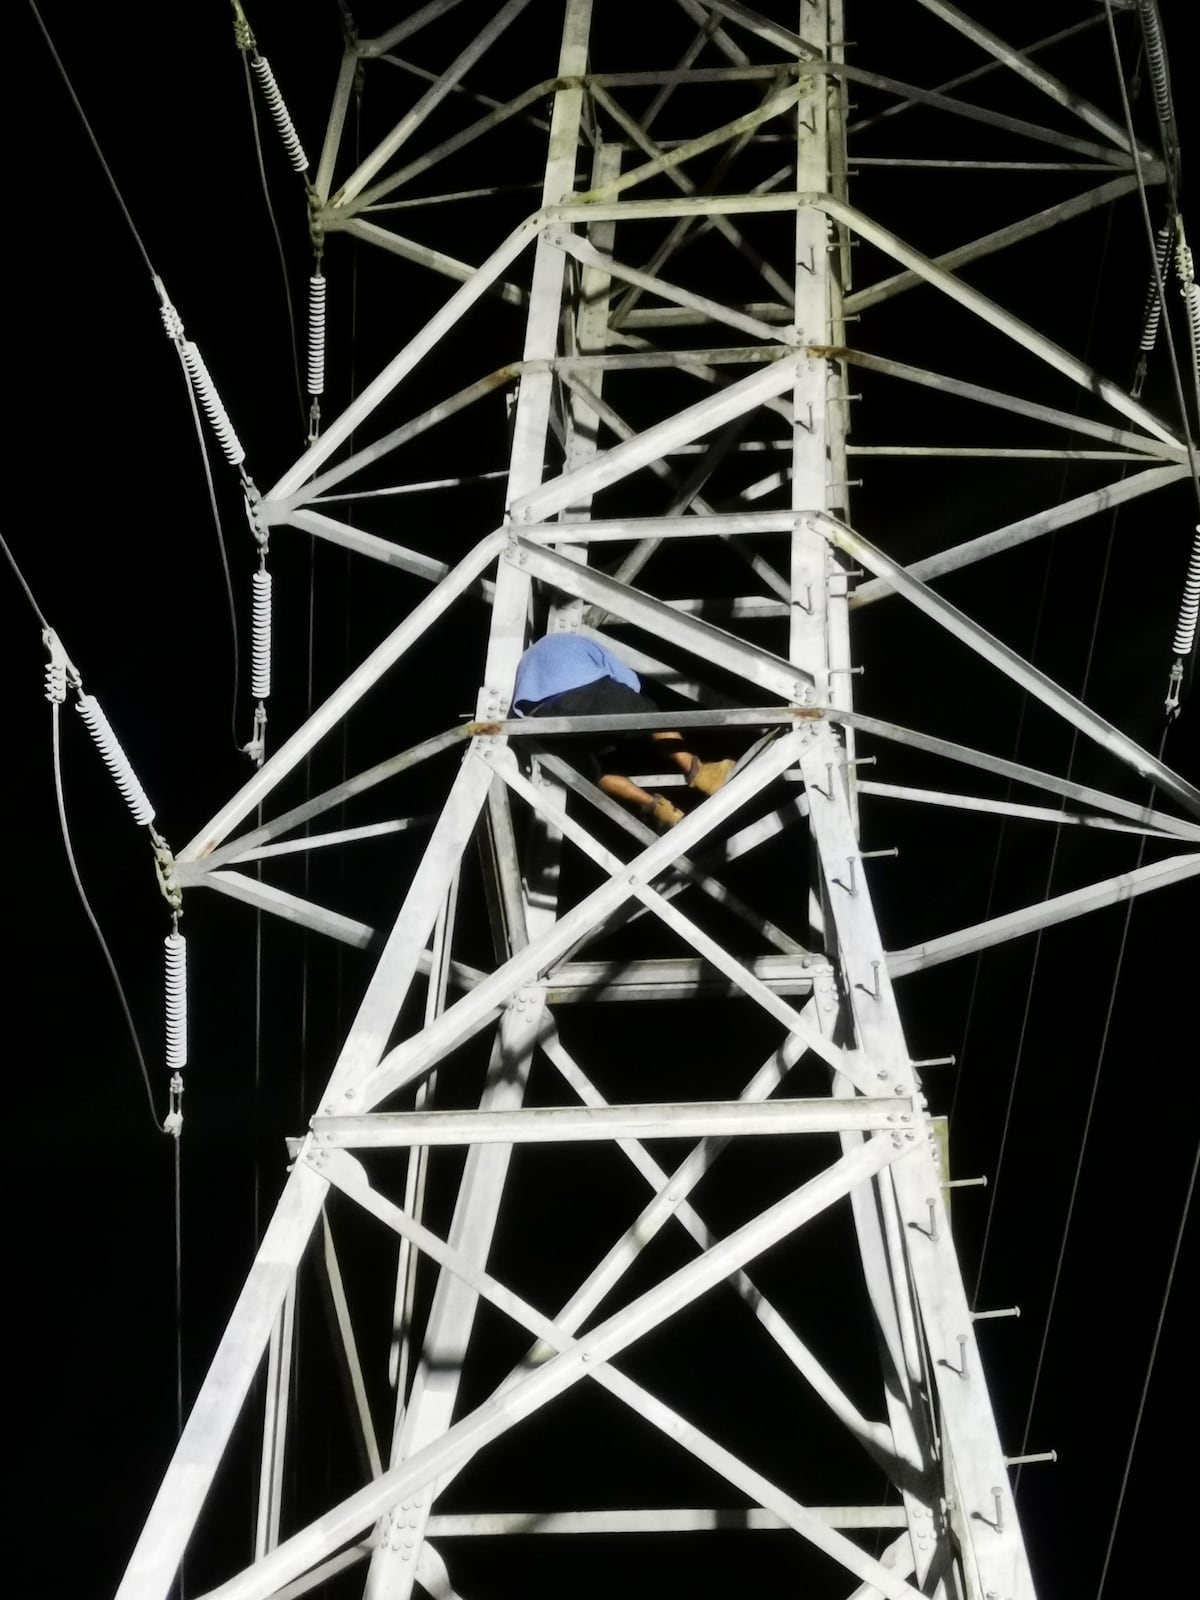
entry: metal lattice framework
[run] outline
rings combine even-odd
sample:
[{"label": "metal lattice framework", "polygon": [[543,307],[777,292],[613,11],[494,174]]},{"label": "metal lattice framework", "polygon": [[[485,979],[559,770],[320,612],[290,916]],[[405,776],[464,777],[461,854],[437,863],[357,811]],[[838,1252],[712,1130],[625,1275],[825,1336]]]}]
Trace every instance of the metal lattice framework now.
[{"label": "metal lattice framework", "polygon": [[[977,47],[979,66],[1042,97],[1044,123],[847,65],[842,0],[803,0],[784,25],[735,0],[655,0],[655,27],[635,39],[604,0],[506,0],[464,47],[452,0],[435,0],[377,39],[348,41],[313,189],[317,232],[375,246],[462,283],[254,507],[262,527],[325,539],[429,581],[431,589],[178,856],[185,893],[206,886],[378,957],[122,1585],[124,1600],[166,1597],[257,1375],[266,1367],[257,1557],[213,1592],[228,1600],[304,1593],[358,1563],[370,1596],[452,1593],[454,1540],[558,1534],[584,1569],[595,1539],[670,1536],[678,1581],[702,1591],[708,1529],[793,1530],[780,1563],[806,1593],[1030,1597],[1034,1590],[946,1212],[948,1176],[897,1004],[905,977],[1200,870],[1200,793],[944,598],[931,582],[1187,475],[1184,442],[1144,405],[975,286],[967,268],[1162,177],[1162,161],[1111,117],[949,4],[920,3]],[[970,927],[934,927],[907,949],[884,948],[859,820],[878,799],[1147,834],[1169,849],[1150,864]],[[749,745],[730,783],[660,837],[532,740],[585,725],[509,718],[514,670],[544,603],[550,628],[589,632],[695,707],[590,725],[674,728]],[[881,601],[921,614],[997,675],[1158,787],[1161,810],[855,709],[852,615]],[[855,531],[847,486],[891,441],[848,443],[853,383],[953,403],[964,442],[911,454],[967,456],[982,474],[1021,457],[1120,463],[1116,480],[965,540],[942,518],[939,552],[914,561]],[[937,253],[912,208],[912,238],[852,204],[847,187],[847,92],[857,82],[951,139],[970,128],[1023,180],[1044,166],[1075,174],[1078,194]],[[395,823],[300,835],[324,813],[417,772],[446,772],[444,803],[386,930],[271,885],[272,852],[386,833]],[[476,717],[239,834],[304,760],[427,635],[482,660]],[[505,516],[452,563],[350,521],[330,500],[414,481],[429,431],[453,428],[467,468],[481,411],[512,395]],[[327,1277],[368,1473],[317,1517],[283,1529],[296,1281],[308,1271]],[[735,1301],[729,1345],[710,1353],[730,1382],[762,1360],[811,1407],[794,1482],[819,1484],[824,1459],[857,1462],[857,1498],[807,1502],[773,1460],[643,1373],[643,1341],[685,1369],[706,1334],[700,1308],[721,1295]],[[468,262],[393,230],[388,204],[439,166],[546,140],[526,123],[551,104],[540,207]],[[594,1228],[560,1232],[553,1304],[518,1293],[494,1259],[517,1170],[552,1212],[575,1145],[644,1185],[632,1212],[617,1184],[598,1253]],[[594,1463],[660,1449],[654,1498],[589,1500],[587,1473],[554,1505],[446,1510],[445,1490],[479,1457],[519,1481],[521,1423],[563,1416],[555,1450]],[[643,1096],[613,1103],[608,1065],[582,1018],[615,999],[630,1042],[673,1039],[717,1008],[729,1017],[724,1098]],[[357,74],[422,30],[448,63],[352,171],[342,137]],[[888,354],[893,306],[919,289],[955,329],[987,328],[992,343],[944,339],[945,373]],[[784,1182],[712,1217],[693,1193],[725,1148],[779,1151]],[[839,1317],[879,1350],[874,1387],[844,1373],[828,1318],[809,1323],[829,1254],[805,1254],[817,1230],[836,1240]],[[355,1303],[334,1242],[381,1223],[399,1279]],[[464,959],[458,883],[480,845],[497,956],[489,969]],[[865,736],[918,753],[935,777],[921,790],[859,777],[856,750]],[[390,1416],[378,1436],[380,1378],[358,1354],[395,1305]],[[525,1353],[493,1382],[483,1304],[519,1329]],[[562,38],[556,71],[532,84],[514,76],[530,29]],[[499,51],[509,87],[481,114],[459,84],[478,83]],[[1019,786],[1023,801],[952,790],[963,768]],[[990,364],[998,340],[1031,377],[1019,396],[998,387]],[[670,1475],[688,1457],[706,1469],[712,1499],[697,1507]],[[455,1188],[441,1229],[421,1197],[442,1160]],[[490,1050],[476,1109],[461,1100],[474,1040]],[[1035,400],[1039,371],[1080,392],[1076,409]],[[762,1257],[783,1248],[789,1268],[763,1288]],[[885,269],[860,288],[855,249]],[[580,1386],[600,1397],[583,1415],[566,1408]],[[556,1177],[526,1146],[558,1150]],[[1012,445],[1012,416],[1038,443]]]}]

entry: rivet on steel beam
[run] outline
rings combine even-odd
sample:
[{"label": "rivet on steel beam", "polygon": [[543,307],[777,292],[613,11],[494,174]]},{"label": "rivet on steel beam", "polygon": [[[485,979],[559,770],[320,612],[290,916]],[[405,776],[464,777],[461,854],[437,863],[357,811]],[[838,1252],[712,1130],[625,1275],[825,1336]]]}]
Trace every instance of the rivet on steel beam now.
[{"label": "rivet on steel beam", "polygon": [[1021,1314],[1020,1306],[978,1311],[971,1312],[972,1320],[987,1320],[1003,1318],[1019,1318]]},{"label": "rivet on steel beam", "polygon": [[1005,1464],[1009,1467],[1048,1462],[1057,1463],[1057,1451],[1051,1450],[1005,1457]]},{"label": "rivet on steel beam", "polygon": [[997,1533],[1002,1532],[1004,1524],[1003,1515],[1003,1505],[1002,1490],[994,1487],[992,1491],[995,1511],[994,1527]]},{"label": "rivet on steel beam", "polygon": [[942,1057],[913,1060],[909,1064],[915,1069],[938,1066],[956,1066],[956,1056],[950,1055]]},{"label": "rivet on steel beam", "polygon": [[973,1178],[961,1178],[948,1180],[944,1187],[949,1188],[976,1187],[987,1187],[988,1180],[985,1175]]}]

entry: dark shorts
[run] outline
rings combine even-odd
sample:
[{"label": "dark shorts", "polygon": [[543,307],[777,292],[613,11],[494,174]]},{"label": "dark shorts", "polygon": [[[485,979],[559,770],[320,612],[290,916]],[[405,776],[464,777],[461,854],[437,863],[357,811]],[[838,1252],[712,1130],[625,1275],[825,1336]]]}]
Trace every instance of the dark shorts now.
[{"label": "dark shorts", "polygon": [[[670,763],[661,743],[642,733],[623,734],[604,732],[588,736],[555,736],[544,741],[545,748],[578,768],[594,780],[607,772],[625,776],[669,770]],[[544,700],[528,712],[528,716],[584,716],[653,713],[660,709],[648,697],[610,678],[603,678]]]}]

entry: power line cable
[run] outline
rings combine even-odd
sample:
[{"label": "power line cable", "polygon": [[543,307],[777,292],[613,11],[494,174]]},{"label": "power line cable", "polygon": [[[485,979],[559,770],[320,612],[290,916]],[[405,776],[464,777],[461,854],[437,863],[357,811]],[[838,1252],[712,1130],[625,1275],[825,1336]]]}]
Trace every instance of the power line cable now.
[{"label": "power line cable", "polygon": [[306,427],[308,419],[300,373],[299,352],[296,330],[294,306],[281,234],[271,196],[265,166],[257,104],[248,58],[243,52],[241,57],[250,109],[257,163],[263,196],[274,239],[286,304],[293,373],[297,399],[300,408],[302,428]]},{"label": "power line cable", "polygon": [[1118,1526],[1122,1512],[1130,1474],[1158,1352],[1166,1314],[1194,1192],[1200,1157],[1199,1143],[1194,1158],[1169,1265],[1164,1289],[1142,1385],[1129,1447],[1124,1465],[1111,1529],[1106,1547],[1096,1598],[1101,1600],[1108,1574]]},{"label": "power line cable", "polygon": [[4,536],[0,533],[0,545],[20,586],[25,594],[44,632],[50,629],[49,623],[39,605]]},{"label": "power line cable", "polygon": [[99,944],[113,983],[128,1030],[145,1088],[150,1113],[156,1132],[163,1132],[155,1107],[150,1078],[132,1014],[111,952],[88,898],[80,876],[71,842],[64,797],[61,768],[59,705],[52,702],[52,741],[54,781],[58,814],[64,846],[72,878],[85,913]]},{"label": "power line cable", "polygon": [[151,277],[155,274],[148,252],[115,179],[51,36],[42,18],[35,0],[27,0],[41,34],[54,61],[68,95],[73,104],[133,239]]}]

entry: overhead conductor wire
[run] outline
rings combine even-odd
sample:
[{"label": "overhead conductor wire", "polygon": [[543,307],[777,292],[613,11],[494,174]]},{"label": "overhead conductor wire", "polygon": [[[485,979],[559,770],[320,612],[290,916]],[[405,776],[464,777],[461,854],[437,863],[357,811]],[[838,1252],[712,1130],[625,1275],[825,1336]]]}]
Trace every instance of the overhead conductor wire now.
[{"label": "overhead conductor wire", "polygon": [[[157,1130],[162,1131],[155,1108],[149,1074],[131,1012],[112,957],[83,886],[72,849],[66,814],[61,774],[58,704],[52,704],[53,755],[56,798],[65,851],[74,883],[88,919],[99,942],[120,1001],[146,1090],[152,1119]],[[39,10],[36,0],[28,0],[29,7],[133,240],[152,281],[158,280],[146,247]],[[181,1171],[180,1140],[175,1138],[173,1202],[174,1206],[176,1403],[178,1429],[182,1432],[183,1420]],[[201,442],[212,512],[225,569],[228,576],[225,546],[202,434]],[[3,548],[44,628],[48,626],[2,535]],[[237,631],[230,584],[231,626],[233,631],[236,675]],[[195,416],[195,398],[191,399]]]}]

